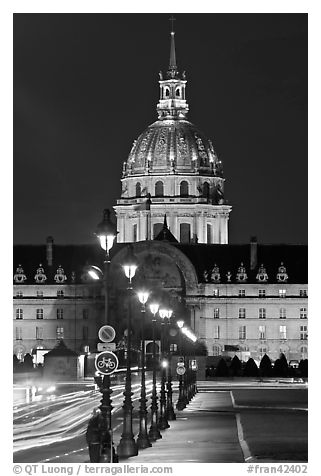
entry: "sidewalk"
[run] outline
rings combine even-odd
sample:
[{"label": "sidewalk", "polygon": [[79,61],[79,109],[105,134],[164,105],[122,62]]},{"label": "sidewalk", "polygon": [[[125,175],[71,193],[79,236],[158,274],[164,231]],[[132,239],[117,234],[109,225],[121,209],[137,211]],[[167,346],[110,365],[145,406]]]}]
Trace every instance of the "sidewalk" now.
[{"label": "sidewalk", "polygon": [[186,463],[190,462],[199,463],[223,463],[244,462],[243,454],[238,439],[236,419],[234,415],[230,392],[199,392],[184,410],[176,412],[176,421],[170,421],[170,428],[161,432],[163,438],[153,443],[152,447],[141,450],[138,456],[129,458],[125,461],[136,463]]},{"label": "sidewalk", "polygon": [[[190,463],[239,463],[244,462],[243,454],[239,443],[235,413],[229,391],[222,391],[210,392],[206,391],[199,391],[183,411],[175,410],[176,420],[169,422],[170,428],[162,431],[162,438],[153,443],[152,447],[141,450],[137,456],[126,459],[120,459],[120,463]],[[84,447],[79,450],[68,453],[58,462],[89,463],[88,447]],[[119,441],[114,439],[115,448]]]}]

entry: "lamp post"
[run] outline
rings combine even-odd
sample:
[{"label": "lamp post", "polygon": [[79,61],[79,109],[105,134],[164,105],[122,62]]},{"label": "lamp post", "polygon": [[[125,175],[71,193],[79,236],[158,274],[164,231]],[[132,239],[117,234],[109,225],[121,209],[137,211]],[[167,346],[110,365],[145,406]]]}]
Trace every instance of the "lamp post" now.
[{"label": "lamp post", "polygon": [[[186,402],[184,396],[184,395],[183,375],[179,375],[179,395],[178,400],[176,406],[177,410],[182,410],[186,407]],[[177,325],[179,328],[179,335],[178,337],[179,341],[178,346],[180,356],[182,353],[182,334],[181,329],[182,329],[184,325],[184,321],[183,320],[179,320],[178,322],[177,320]]]},{"label": "lamp post", "polygon": [[138,298],[141,304],[141,358],[141,384],[140,407],[139,411],[140,419],[139,424],[140,430],[137,439],[137,445],[139,449],[143,449],[152,446],[148,437],[147,426],[146,388],[145,383],[145,336],[144,336],[146,304],[149,296],[149,292],[145,291],[141,291],[136,294],[138,294]]},{"label": "lamp post", "polygon": [[[168,341],[168,369],[167,390],[167,403],[166,412],[167,418],[169,421],[176,420],[176,417],[175,412],[173,407],[172,396],[173,393],[172,388],[172,382],[171,361],[171,355],[170,344]],[[170,321],[173,311],[169,309],[167,311],[167,320],[168,328],[170,325]],[[168,336],[169,338],[169,334],[168,332]]]},{"label": "lamp post", "polygon": [[153,376],[152,393],[151,402],[152,400],[151,409],[151,423],[149,431],[149,437],[151,441],[155,441],[158,439],[163,438],[161,434],[158,427],[158,406],[157,401],[156,376],[156,350],[155,337],[156,319],[156,315],[158,311],[159,307],[158,303],[153,302],[149,306],[151,312],[153,316],[152,319],[152,328],[153,350]]},{"label": "lamp post", "polygon": [[[100,374],[94,378],[102,395],[101,404],[99,408],[101,413],[100,417],[102,422],[99,426],[99,433],[100,449],[99,462],[119,462],[113,446],[112,435],[112,424],[111,420],[112,402],[111,397],[112,391],[110,387],[110,375],[104,375],[103,379]],[[108,318],[109,308],[108,304],[109,274],[110,257],[109,252],[113,245],[117,232],[115,224],[110,221],[110,210],[104,209],[103,219],[97,226],[96,235],[99,239],[101,247],[105,250],[104,269],[104,273],[97,266],[93,266],[87,271],[92,278],[97,280],[102,278],[104,283],[105,298],[104,315],[104,324],[108,324]]]},{"label": "lamp post", "polygon": [[160,406],[159,429],[165,429],[170,427],[167,419],[166,410],[167,405],[166,402],[166,392],[165,388],[166,378],[166,368],[168,363],[165,359],[166,356],[164,346],[165,348],[165,319],[167,316],[167,309],[160,309],[159,314],[161,318],[161,350],[162,354],[161,363],[162,363],[161,368],[161,381],[160,402]]},{"label": "lamp post", "polygon": [[131,324],[132,304],[131,300],[132,296],[132,279],[136,273],[137,265],[137,261],[133,253],[132,246],[129,246],[126,258],[123,266],[124,272],[129,281],[128,287],[129,295],[128,321],[127,350],[127,356],[126,379],[124,395],[123,414],[123,430],[119,444],[117,448],[118,454],[119,456],[124,457],[136,456],[138,453],[138,448],[134,438],[132,427],[132,414],[133,408],[131,396],[133,395],[131,387]]}]

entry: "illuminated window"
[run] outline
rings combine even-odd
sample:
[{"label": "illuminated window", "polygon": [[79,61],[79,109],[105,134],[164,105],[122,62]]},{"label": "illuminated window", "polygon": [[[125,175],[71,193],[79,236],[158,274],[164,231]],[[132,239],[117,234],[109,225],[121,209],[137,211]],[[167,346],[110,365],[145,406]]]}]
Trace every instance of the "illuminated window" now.
[{"label": "illuminated window", "polygon": [[266,339],[266,327],[262,325],[260,326],[259,327],[259,339],[264,340]]},{"label": "illuminated window", "polygon": [[62,327],[57,327],[56,330],[56,336],[57,340],[62,340],[64,337],[64,328]]},{"label": "illuminated window", "polygon": [[259,308],[259,319],[265,319],[266,317],[266,309],[264,308]]},{"label": "illuminated window", "polygon": [[246,316],[246,309],[244,308],[239,308],[238,317],[241,318],[245,318]]},{"label": "illuminated window", "polygon": [[57,319],[63,319],[63,309],[59,308],[59,310],[58,308],[56,312],[57,314]]},{"label": "illuminated window", "polygon": [[22,298],[23,296],[23,292],[21,291],[17,291],[16,294],[17,299],[18,298]]},{"label": "illuminated window", "polygon": [[307,290],[305,289],[301,289],[299,293],[300,295],[300,297],[307,297]]},{"label": "illuminated window", "polygon": [[44,315],[43,310],[44,309],[37,309],[36,312],[36,318],[39,319],[43,319],[43,313]]},{"label": "illuminated window", "polygon": [[220,351],[220,347],[218,345],[214,345],[213,348],[213,355],[215,356],[219,356],[221,352]]},{"label": "illuminated window", "polygon": [[218,319],[220,316],[220,312],[219,308],[214,308],[214,319]]},{"label": "illuminated window", "polygon": [[82,310],[83,319],[86,320],[88,320],[89,316],[89,309],[86,308]]},{"label": "illuminated window", "polygon": [[244,289],[240,289],[238,292],[239,297],[245,297],[245,290]]},{"label": "illuminated window", "polygon": [[213,293],[214,297],[219,297],[219,289],[214,289]]},{"label": "illuminated window", "polygon": [[279,327],[280,339],[286,339],[287,337],[286,326],[282,325]]},{"label": "illuminated window", "polygon": [[36,327],[36,339],[39,340],[43,340],[43,327]]},{"label": "illuminated window", "polygon": [[308,329],[306,325],[304,326],[300,326],[300,340],[307,340],[308,338]]},{"label": "illuminated window", "polygon": [[64,291],[62,290],[58,290],[57,293],[57,297],[63,298],[64,296]]},{"label": "illuminated window", "polygon": [[282,298],[286,297],[286,290],[284,289],[279,289],[279,297]]},{"label": "illuminated window", "polygon": [[266,290],[264,289],[259,289],[259,297],[261,297],[261,298],[266,296]]},{"label": "illuminated window", "polygon": [[307,319],[307,308],[300,308],[300,319]]},{"label": "illuminated window", "polygon": [[219,339],[220,337],[220,327],[218,326],[214,326],[214,331],[213,335],[214,339]]},{"label": "illuminated window", "polygon": [[246,326],[240,326],[239,329],[239,339],[241,340],[245,340],[246,338]]},{"label": "illuminated window", "polygon": [[286,319],[286,309],[284,308],[280,308],[280,310],[279,315],[280,319]]},{"label": "illuminated window", "polygon": [[43,291],[37,291],[37,298],[43,298]]},{"label": "illuminated window", "polygon": [[16,309],[16,319],[23,319],[23,309]]}]

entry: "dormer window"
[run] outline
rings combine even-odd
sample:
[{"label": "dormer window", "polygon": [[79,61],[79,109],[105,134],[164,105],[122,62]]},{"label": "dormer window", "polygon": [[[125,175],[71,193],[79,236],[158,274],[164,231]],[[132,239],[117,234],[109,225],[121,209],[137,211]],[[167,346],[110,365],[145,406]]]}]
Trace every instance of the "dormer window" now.
[{"label": "dormer window", "polygon": [[246,270],[242,262],[240,266],[238,269],[237,275],[236,276],[236,280],[239,282],[246,282],[247,280],[247,275]]},{"label": "dormer window", "polygon": [[268,280],[268,276],[266,272],[266,270],[263,264],[261,264],[261,265],[256,276],[256,280],[260,282],[267,282]]},{"label": "dormer window", "polygon": [[219,267],[218,267],[215,263],[211,273],[211,281],[217,283],[219,283],[221,278],[220,273]]},{"label": "dormer window", "polygon": [[288,277],[285,266],[284,267],[283,262],[281,262],[281,264],[279,268],[278,267],[277,280],[279,282],[287,282],[288,278]]},{"label": "dormer window", "polygon": [[43,269],[42,264],[40,264],[38,270],[37,268],[36,274],[34,278],[36,282],[36,283],[41,284],[46,283],[44,282],[48,279],[47,278],[44,272],[44,267]]},{"label": "dormer window", "polygon": [[61,266],[60,264],[57,270],[56,275],[54,277],[55,282],[59,284],[65,283],[63,282],[67,280],[66,274],[65,276],[64,270]]},{"label": "dormer window", "polygon": [[169,88],[167,87],[165,87],[165,97],[168,98],[170,94]]},{"label": "dormer window", "polygon": [[179,98],[181,96],[180,91],[179,87],[178,89],[177,87],[175,94],[177,95],[175,96]]},{"label": "dormer window", "polygon": [[19,264],[14,275],[14,282],[17,283],[22,283],[27,279],[23,269],[20,264]]}]

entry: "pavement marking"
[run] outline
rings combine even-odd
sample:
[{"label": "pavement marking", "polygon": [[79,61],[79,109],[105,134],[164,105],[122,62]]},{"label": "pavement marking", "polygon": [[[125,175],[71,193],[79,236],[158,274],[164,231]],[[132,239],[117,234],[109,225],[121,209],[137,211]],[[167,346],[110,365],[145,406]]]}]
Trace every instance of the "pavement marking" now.
[{"label": "pavement marking", "polygon": [[[244,460],[246,462],[248,462],[252,457],[249,447],[244,437],[243,427],[242,427],[240,415],[238,412],[235,412],[236,423],[237,427],[237,431],[239,443],[243,454]],[[230,396],[232,403],[233,408],[236,410],[237,406],[235,402],[234,396],[232,391],[230,391]]]}]

